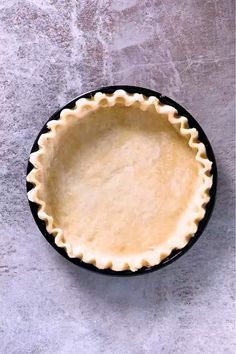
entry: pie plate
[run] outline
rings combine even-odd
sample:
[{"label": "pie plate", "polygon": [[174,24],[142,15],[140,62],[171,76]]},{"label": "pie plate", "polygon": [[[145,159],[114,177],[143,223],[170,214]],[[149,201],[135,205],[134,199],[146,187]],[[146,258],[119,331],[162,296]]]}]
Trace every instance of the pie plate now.
[{"label": "pie plate", "polygon": [[[174,249],[161,263],[152,266],[139,268],[135,271],[129,270],[123,270],[101,269],[92,264],[87,263],[78,258],[69,257],[65,249],[57,245],[53,236],[47,231],[45,222],[38,217],[38,204],[31,201],[29,201],[30,206],[33,217],[41,232],[48,242],[64,257],[76,265],[98,273],[109,275],[124,276],[129,276],[149,273],[149,272],[157,270],[171,263],[187,252],[200,237],[208,222],[214,206],[217,184],[217,170],[216,163],[213,151],[208,139],[204,132],[195,119],[180,105],[171,99],[155,91],[140,87],[121,85],[123,86],[113,86],[105,87],[80,95],[71,101],[54,113],[43,127],[35,141],[32,148],[31,154],[39,149],[38,142],[42,134],[46,134],[49,130],[47,126],[48,122],[58,120],[62,111],[65,109],[70,109],[74,108],[77,101],[82,98],[92,98],[97,93],[112,94],[118,90],[123,90],[130,94],[141,94],[145,97],[155,96],[161,104],[171,106],[177,110],[179,116],[187,117],[189,128],[195,128],[198,132],[199,141],[205,145],[207,158],[212,162],[211,172],[212,178],[212,185],[209,193],[210,199],[205,208],[205,214],[199,223],[195,234],[191,237],[186,246],[180,249]],[[28,160],[27,175],[30,173],[34,166]],[[33,187],[31,183],[27,181],[27,192],[29,192]]]}]

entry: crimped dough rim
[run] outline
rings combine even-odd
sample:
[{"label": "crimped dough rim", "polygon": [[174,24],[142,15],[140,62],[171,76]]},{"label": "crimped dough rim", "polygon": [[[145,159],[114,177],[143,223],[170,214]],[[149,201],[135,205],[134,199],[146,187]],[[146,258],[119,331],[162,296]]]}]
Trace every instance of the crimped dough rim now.
[{"label": "crimped dough rim", "polygon": [[[205,145],[198,140],[198,131],[194,128],[189,128],[187,117],[179,116],[177,110],[171,106],[162,104],[155,96],[146,97],[141,94],[129,94],[123,90],[116,90],[113,94],[97,93],[90,99],[82,98],[77,101],[73,109],[66,109],[62,110],[59,119],[48,122],[47,125],[49,132],[41,135],[38,141],[39,150],[30,154],[30,161],[34,167],[27,176],[27,181],[35,185],[28,193],[28,197],[30,201],[38,204],[38,217],[46,222],[46,230],[55,237],[55,242],[57,246],[65,249],[69,257],[74,258],[78,258],[87,263],[95,265],[98,269],[104,269],[109,268],[115,271],[129,270],[136,271],[144,266],[149,267],[157,265],[168,256],[175,249],[181,249],[186,246],[189,241],[197,231],[198,225],[205,215],[206,205],[210,199],[209,192],[212,185],[212,177],[211,172],[212,162],[207,158]],[[63,234],[63,229],[53,227],[53,216],[46,214],[46,205],[44,201],[39,198],[39,190],[44,188],[43,184],[37,177],[37,170],[43,169],[43,165],[40,161],[40,156],[47,153],[45,146],[45,140],[56,138],[56,126],[66,126],[68,117],[74,114],[82,118],[89,111],[95,111],[100,107],[112,107],[118,104],[121,104],[128,107],[135,104],[143,111],[147,110],[150,105],[153,105],[158,113],[167,114],[168,120],[181,135],[186,138],[190,147],[196,151],[195,159],[200,163],[201,167],[199,174],[202,178],[202,183],[197,203],[188,223],[178,240],[167,242],[151,251],[138,255],[122,257],[110,257],[92,252],[88,249],[74,252],[72,245],[66,239]]]}]

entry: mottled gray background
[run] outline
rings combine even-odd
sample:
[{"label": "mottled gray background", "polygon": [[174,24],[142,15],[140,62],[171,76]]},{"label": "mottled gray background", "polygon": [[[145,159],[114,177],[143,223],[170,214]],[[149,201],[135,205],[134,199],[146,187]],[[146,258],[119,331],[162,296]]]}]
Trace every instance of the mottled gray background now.
[{"label": "mottled gray background", "polygon": [[[149,1],[133,0],[96,1],[56,0],[0,0],[0,244],[0,353],[12,354],[41,353],[85,354],[106,353],[110,354],[177,353],[205,354],[235,353],[233,336],[235,329],[233,300],[234,294],[233,284],[234,260],[234,104],[234,0],[180,0],[153,0]],[[39,232],[31,216],[25,192],[25,172],[29,153],[33,142],[39,130],[51,114],[68,100],[81,93],[101,86],[112,84],[131,84],[145,86],[161,92],[180,102],[197,118],[209,137],[217,157],[219,172],[219,187],[216,208],[208,227],[201,239],[185,256],[170,266],[160,271],[146,276],[129,279],[109,278],[80,269],[66,261],[52,249]]]}]

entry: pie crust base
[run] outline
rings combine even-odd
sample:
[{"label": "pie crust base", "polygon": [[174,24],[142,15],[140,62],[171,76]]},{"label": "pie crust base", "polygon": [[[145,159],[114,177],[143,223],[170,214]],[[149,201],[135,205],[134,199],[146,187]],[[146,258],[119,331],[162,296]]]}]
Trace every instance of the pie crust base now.
[{"label": "pie crust base", "polygon": [[27,181],[35,185],[28,193],[29,200],[39,205],[38,214],[39,218],[45,221],[47,231],[54,236],[57,246],[65,248],[70,258],[76,257],[101,269],[108,268],[116,271],[127,270],[135,271],[144,266],[150,267],[158,264],[174,250],[183,248],[197,231],[198,224],[205,214],[205,207],[210,198],[209,193],[212,183],[211,169],[212,163],[207,159],[205,145],[199,141],[197,129],[189,128],[187,117],[179,116],[173,107],[161,104],[157,98],[152,96],[147,98],[140,94],[129,94],[122,90],[117,90],[111,95],[98,92],[90,99],[78,99],[74,109],[65,109],[61,112],[59,120],[51,121],[47,124],[49,132],[41,135],[38,141],[39,150],[30,155],[30,161],[34,167],[27,177]]}]

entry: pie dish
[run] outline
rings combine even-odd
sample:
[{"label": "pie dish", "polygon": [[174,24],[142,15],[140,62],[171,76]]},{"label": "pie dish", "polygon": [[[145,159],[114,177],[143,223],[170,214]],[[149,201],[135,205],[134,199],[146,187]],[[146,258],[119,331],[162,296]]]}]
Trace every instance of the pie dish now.
[{"label": "pie dish", "polygon": [[123,90],[117,90],[112,94],[99,92],[89,99],[80,98],[73,109],[64,109],[60,115],[60,119],[48,123],[49,132],[41,135],[38,141],[39,150],[31,154],[30,161],[34,167],[27,177],[27,181],[35,185],[28,193],[29,200],[38,204],[38,217],[45,222],[48,233],[54,235],[56,245],[65,249],[69,257],[78,258],[101,269],[109,268],[115,271],[130,270],[134,272],[143,267],[151,267],[158,264],[175,249],[183,249],[196,232],[199,223],[204,217],[207,204],[210,198],[209,192],[212,185],[211,162],[207,156],[204,144],[198,140],[198,131],[194,128],[189,128],[187,117],[178,116],[176,109],[168,105],[164,105],[154,96],[146,97],[139,93],[130,94]]}]

